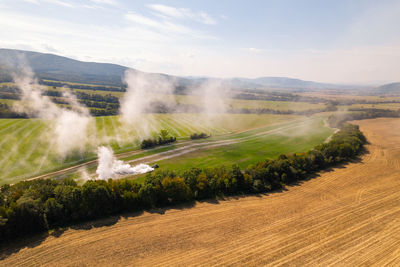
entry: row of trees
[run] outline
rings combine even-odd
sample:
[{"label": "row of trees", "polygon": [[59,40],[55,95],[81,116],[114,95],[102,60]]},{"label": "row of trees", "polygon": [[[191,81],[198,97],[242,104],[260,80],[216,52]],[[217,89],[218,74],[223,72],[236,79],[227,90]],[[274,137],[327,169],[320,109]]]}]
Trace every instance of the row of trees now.
[{"label": "row of trees", "polygon": [[369,109],[349,109],[349,112],[340,114],[334,114],[328,117],[328,122],[331,127],[340,128],[346,121],[357,120],[370,119],[383,117],[387,117],[396,118],[400,117],[400,110],[396,110],[380,109],[371,108]]},{"label": "row of trees", "polygon": [[324,112],[337,111],[337,107],[336,106],[331,104],[332,103],[328,103],[324,108],[312,109],[304,110],[300,111],[290,110],[277,110],[265,108],[259,108],[253,109],[249,108],[233,109],[228,110],[229,113],[246,114],[289,114],[304,115],[309,116],[317,113]]},{"label": "row of trees", "polygon": [[9,105],[4,103],[0,103],[0,118],[27,118],[27,115],[23,113],[18,113],[13,111]]},{"label": "row of trees", "polygon": [[308,152],[280,156],[274,160],[266,160],[242,170],[236,164],[230,168],[222,167],[204,169],[192,168],[178,173],[171,171],[158,171],[147,175],[143,184],[128,179],[87,181],[84,185],[79,185],[72,180],[65,180],[41,179],[30,181],[25,181],[12,185],[4,185],[0,187],[0,241],[12,240],[16,237],[43,231],[77,222],[130,211],[136,211],[178,203],[224,195],[268,192],[303,179],[307,177],[312,173],[354,157],[360,153],[366,141],[363,135],[357,126],[345,124],[340,131],[333,136],[330,142],[320,145]]},{"label": "row of trees", "polygon": [[122,87],[110,86],[90,85],[74,83],[61,82],[57,81],[53,81],[43,80],[39,80],[39,84],[56,87],[61,87],[66,86],[70,88],[80,89],[84,89],[98,91],[108,91],[125,92],[127,88],[120,86]]},{"label": "row of trees", "polygon": [[153,147],[158,146],[165,144],[172,143],[176,141],[176,137],[170,135],[169,131],[164,129],[162,130],[161,130],[158,136],[154,138],[152,138],[144,139],[141,143],[141,148],[144,149],[148,149]]},{"label": "row of trees", "polygon": [[[118,97],[114,96],[110,94],[105,95],[97,94],[90,94],[83,92],[77,91],[73,91],[77,98],[79,102],[89,108],[91,115],[96,116],[104,116],[113,115],[117,115],[120,107]],[[6,99],[19,100],[21,97],[21,92],[19,88],[15,86],[5,85],[0,88],[0,99]],[[69,103],[62,97],[63,95],[62,91],[51,90],[47,90],[42,93],[45,95],[51,97],[53,102],[60,104],[68,105]],[[5,105],[0,108],[0,118],[16,118],[27,117],[24,115],[13,112],[10,106]]]}]

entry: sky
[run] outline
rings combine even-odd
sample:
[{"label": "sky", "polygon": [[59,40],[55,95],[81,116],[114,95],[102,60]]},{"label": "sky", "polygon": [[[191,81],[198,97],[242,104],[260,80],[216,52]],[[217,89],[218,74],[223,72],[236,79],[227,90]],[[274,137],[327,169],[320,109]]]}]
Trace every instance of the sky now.
[{"label": "sky", "polygon": [[323,82],[354,84],[375,84],[400,81],[400,0],[259,0],[198,0],[156,1],[92,0],[0,0],[0,47],[52,53],[84,61],[93,61],[119,64],[149,72],[157,72],[183,76],[239,77],[283,76]]}]

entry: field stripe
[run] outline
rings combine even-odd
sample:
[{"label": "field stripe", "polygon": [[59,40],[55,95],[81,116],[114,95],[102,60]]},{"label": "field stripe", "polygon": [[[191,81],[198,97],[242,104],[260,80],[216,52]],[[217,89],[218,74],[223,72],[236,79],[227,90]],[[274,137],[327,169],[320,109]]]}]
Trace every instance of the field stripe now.
[{"label": "field stripe", "polygon": [[[9,163],[6,169],[2,174],[0,180],[1,180],[8,176],[13,171],[18,168],[23,168],[28,166],[28,159],[36,149],[40,142],[40,135],[36,135],[36,133],[40,133],[43,129],[46,126],[42,124],[38,124],[31,132],[26,134],[20,142],[14,145],[15,150],[10,152],[10,154],[2,160],[8,159]],[[23,154],[18,150],[25,145],[30,145],[28,152]],[[33,139],[36,139],[36,141],[32,142]],[[13,166],[8,167],[11,163]]]},{"label": "field stripe", "polygon": [[[5,161],[6,160],[7,160],[18,150],[20,146],[27,138],[29,136],[37,129],[42,125],[38,124],[37,124],[26,133],[21,137],[23,138],[19,138],[18,142],[14,144],[13,145],[12,149],[6,154],[1,157],[3,157],[0,161],[0,165],[2,168],[6,167],[6,165],[2,165]],[[21,127],[20,129],[22,129]],[[9,164],[11,164],[10,162]]]},{"label": "field stripe", "polygon": [[26,121],[25,119],[19,119],[21,120],[16,120],[10,124],[6,126],[7,127],[1,129],[0,132],[1,133],[6,132],[10,132],[8,131],[14,128],[19,124],[23,122],[27,122]]},{"label": "field stripe", "polygon": [[[20,133],[23,130],[29,126],[33,124],[33,120],[28,120],[30,121],[25,121],[27,122],[16,130],[11,133],[7,134],[5,138],[0,142],[0,152],[2,149],[2,145],[7,142],[12,138],[15,138],[19,132]],[[16,124],[13,125],[16,126]]]}]

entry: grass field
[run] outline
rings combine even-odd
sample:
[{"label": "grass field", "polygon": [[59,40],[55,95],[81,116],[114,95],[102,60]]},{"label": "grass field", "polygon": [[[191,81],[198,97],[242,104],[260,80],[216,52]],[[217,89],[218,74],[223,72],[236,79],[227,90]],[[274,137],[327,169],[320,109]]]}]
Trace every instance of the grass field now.
[{"label": "grass field", "polygon": [[[285,101],[274,101],[252,100],[235,99],[231,98],[225,98],[221,102],[225,103],[225,108],[228,109],[232,108],[235,109],[269,109],[281,111],[285,111],[289,110],[296,111],[301,111],[317,109],[321,109],[325,107],[325,104],[321,103],[315,104],[305,102]],[[198,106],[202,106],[203,104],[199,96],[193,95],[162,95],[158,94],[154,98],[167,102]],[[121,98],[124,94],[124,92],[106,91],[99,90],[81,89],[73,89],[73,91],[78,92],[83,92],[89,94],[93,94],[106,95],[110,94],[119,98]],[[61,91],[64,89],[60,87],[47,86],[47,90],[54,91]],[[15,85],[12,83],[0,83],[0,85]],[[66,100],[62,97],[54,97],[55,99],[62,100]],[[0,103],[4,100],[0,99]]]},{"label": "grass field", "polygon": [[400,101],[400,97],[398,96],[389,96],[391,95],[385,96],[364,95],[348,94],[343,94],[337,93],[337,94],[326,92],[304,92],[300,93],[295,93],[300,96],[305,96],[321,98],[332,100],[340,101],[343,100],[352,100],[378,102],[382,103],[385,102],[396,101]]},{"label": "grass field", "polygon": [[0,264],[6,266],[53,266],[57,265],[86,266],[130,265],[135,266],[295,266],[400,266],[399,246],[400,228],[400,146],[400,119],[375,119],[357,122],[370,142],[367,146],[368,152],[362,156],[361,160],[321,173],[314,179],[302,182],[301,186],[294,185],[281,192],[245,197],[232,197],[225,200],[212,200],[141,213],[126,214],[79,225],[50,234],[23,241],[1,251],[4,259]]},{"label": "grass field", "polygon": [[[252,109],[270,109],[282,111],[292,110],[293,111],[302,111],[316,109],[321,109],[325,107],[325,104],[321,103],[315,104],[305,102],[283,101],[274,101],[252,100],[247,100],[227,98],[228,99],[224,99],[225,107],[227,110],[228,108],[241,109],[245,108]],[[199,97],[194,95],[157,95],[157,99],[162,99],[163,101],[175,103],[191,105],[200,106],[202,105],[201,100],[199,103]],[[106,95],[110,94],[119,98],[121,98],[124,94],[124,92],[118,92],[106,91],[83,89],[72,89],[77,92],[82,92],[90,94],[95,94]],[[50,90],[53,90],[52,87],[49,87]],[[61,88],[57,88],[57,90],[61,90]]]},{"label": "grass field", "polygon": [[[98,145],[110,145],[117,153],[138,148],[138,138],[144,132],[138,127],[121,127],[121,123],[116,115],[107,117],[96,117],[94,122],[89,126],[89,132],[91,143],[85,152],[74,154],[62,160],[54,151],[55,141],[49,134],[49,123],[38,119],[0,119],[0,184],[11,183],[39,174],[73,165],[95,157],[95,150]],[[150,130],[155,132],[161,129],[167,129],[179,139],[185,139],[193,132],[205,132],[215,136],[252,129],[279,123],[284,123],[303,118],[299,116],[285,115],[225,114],[207,118],[201,118],[196,114],[157,114],[155,115],[146,115]]]},{"label": "grass field", "polygon": [[306,151],[323,142],[327,137],[333,133],[332,129],[325,126],[323,120],[316,118],[296,121],[282,124],[278,126],[265,127],[243,133],[231,135],[221,142],[216,138],[205,141],[203,141],[206,145],[198,147],[195,151],[188,153],[175,155],[171,153],[158,158],[147,160],[151,163],[158,163],[162,169],[179,170],[184,170],[190,167],[197,167],[201,168],[222,166],[221,165],[229,166],[236,164],[243,168],[251,164],[255,164],[263,160],[275,158],[281,154]]},{"label": "grass field", "polygon": [[19,100],[7,99],[0,99],[0,103],[9,105],[10,106],[14,104],[16,100],[17,101]]}]

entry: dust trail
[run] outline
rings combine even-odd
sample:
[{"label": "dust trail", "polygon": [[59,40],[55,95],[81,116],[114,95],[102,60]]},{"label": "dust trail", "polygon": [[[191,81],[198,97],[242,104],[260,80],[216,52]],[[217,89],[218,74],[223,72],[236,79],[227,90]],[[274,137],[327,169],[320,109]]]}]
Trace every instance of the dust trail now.
[{"label": "dust trail", "polygon": [[130,125],[135,127],[140,134],[139,138],[142,139],[151,135],[151,131],[158,128],[154,125],[151,125],[152,118],[152,114],[147,114],[143,116],[146,113],[153,112],[155,102],[162,102],[165,95],[171,95],[174,90],[174,81],[168,79],[164,75],[150,74],[146,74],[130,69],[125,72],[124,80],[127,85],[127,90],[120,102],[121,123]]},{"label": "dust trail", "polygon": [[106,128],[104,116],[101,117],[102,133],[102,143],[106,143],[106,144],[108,147],[110,143],[109,142],[109,137],[107,133]]},{"label": "dust trail", "polygon": [[93,176],[92,178],[85,167],[83,167],[78,170],[80,176],[80,180],[83,180],[83,182],[90,181],[88,180],[93,180]]},{"label": "dust trail", "polygon": [[115,122],[114,117],[109,117],[109,120],[111,120],[111,122],[113,130],[114,140],[116,140],[117,143],[120,149],[122,146],[122,141],[121,136]]},{"label": "dust trail", "polygon": [[131,166],[131,165],[120,160],[117,160],[113,153],[112,149],[108,147],[102,146],[98,148],[98,166],[96,172],[98,179],[104,180],[110,178],[116,178],[121,175],[134,174],[139,174],[149,172],[155,170],[148,165],[144,164],[140,164],[135,166]]},{"label": "dust trail", "polygon": [[15,103],[13,107],[16,112],[24,113],[31,117],[38,117],[44,119],[48,119],[51,123],[51,130],[54,137],[57,141],[56,151],[63,157],[75,150],[83,150],[87,141],[87,127],[91,119],[88,109],[80,104],[72,93],[65,89],[62,95],[72,109],[62,108],[58,106],[47,96],[43,94],[44,87],[39,85],[32,71],[22,58],[17,72],[13,74],[13,80],[21,91],[21,101]]},{"label": "dust trail", "polygon": [[55,139],[51,139],[51,141],[47,147],[46,151],[42,157],[41,156],[40,162],[38,167],[35,171],[35,174],[39,173],[48,157],[49,154],[52,149],[52,148],[56,141]]}]

